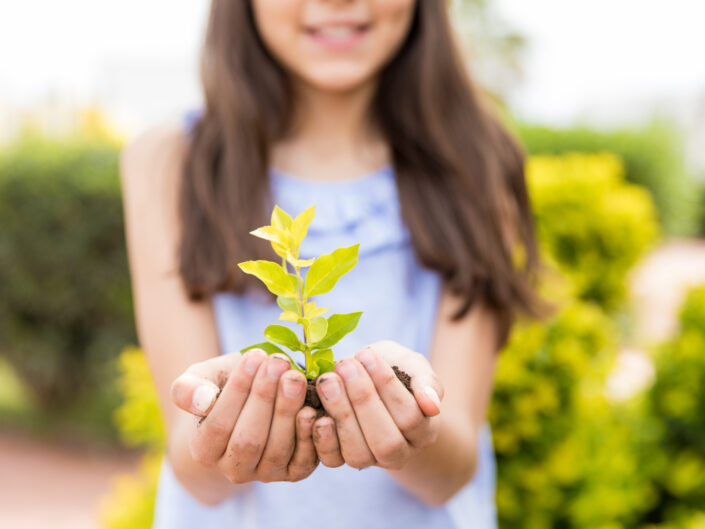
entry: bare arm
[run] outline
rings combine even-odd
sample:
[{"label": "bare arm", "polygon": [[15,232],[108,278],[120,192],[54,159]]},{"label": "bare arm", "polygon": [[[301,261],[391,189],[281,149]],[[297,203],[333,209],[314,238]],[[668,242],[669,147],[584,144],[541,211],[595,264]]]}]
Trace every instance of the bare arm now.
[{"label": "bare arm", "polygon": [[[475,472],[479,429],[485,420],[492,387],[497,323],[491,313],[477,306],[461,321],[454,323],[448,318],[460,302],[444,290],[438,312],[430,363],[420,354],[392,341],[377,342],[357,352],[355,357],[338,362],[334,373],[325,374],[318,379],[318,392],[330,417],[319,418],[314,425],[314,440],[321,463],[333,467],[345,463],[356,468],[376,465],[386,469],[398,483],[425,503],[435,506],[443,504],[471,479]],[[392,372],[392,365],[397,365],[412,377],[413,397]]]},{"label": "bare arm", "polygon": [[197,498],[204,503],[213,504],[238,491],[241,486],[231,484],[220,472],[202,467],[191,458],[184,433],[194,425],[195,417],[175,407],[170,398],[170,387],[173,381],[192,364],[216,357],[219,353],[214,317],[209,303],[195,303],[189,300],[182,285],[178,271],[177,252],[179,234],[176,208],[180,167],[184,146],[178,124],[165,125],[147,132],[126,148],[121,157],[121,171],[126,224],[126,233],[138,333],[155,381],[168,433],[167,453],[177,478]]},{"label": "bare arm", "polygon": [[479,430],[485,422],[493,385],[496,344],[496,320],[490,312],[479,306],[474,307],[460,322],[450,322],[450,315],[458,305],[458,300],[453,298],[448,292],[444,292],[439,307],[431,355],[431,363],[445,390],[437,442],[413,456],[402,470],[389,470],[390,474],[406,489],[430,505],[442,505],[471,480],[476,470]]}]

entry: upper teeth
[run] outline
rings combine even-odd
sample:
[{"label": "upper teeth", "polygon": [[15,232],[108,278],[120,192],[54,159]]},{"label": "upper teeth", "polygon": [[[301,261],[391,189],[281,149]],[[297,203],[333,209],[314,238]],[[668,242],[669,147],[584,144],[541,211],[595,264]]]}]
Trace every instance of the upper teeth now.
[{"label": "upper teeth", "polygon": [[338,39],[350,37],[354,34],[356,30],[354,27],[346,26],[339,26],[335,27],[329,27],[319,28],[317,31],[320,35],[325,37]]}]

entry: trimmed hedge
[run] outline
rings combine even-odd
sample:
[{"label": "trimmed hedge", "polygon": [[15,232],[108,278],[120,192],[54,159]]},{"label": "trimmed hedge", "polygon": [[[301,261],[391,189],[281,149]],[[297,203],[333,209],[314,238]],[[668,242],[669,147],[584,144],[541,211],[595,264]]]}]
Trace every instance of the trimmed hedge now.
[{"label": "trimmed hedge", "polygon": [[118,147],[107,142],[79,138],[61,141],[26,138],[0,154],[0,281],[3,291],[0,301],[0,354],[10,362],[45,408],[60,407],[79,397],[83,391],[104,384],[113,378],[114,359],[125,343],[135,342],[130,285],[127,266],[118,171]]},{"label": "trimmed hedge", "polygon": [[587,154],[571,153],[559,156],[533,156],[528,159],[526,173],[538,234],[546,261],[553,264],[570,279],[576,298],[597,303],[606,309],[615,309],[623,301],[626,290],[626,275],[655,241],[659,232],[654,205],[648,192],[641,187],[625,182],[623,162],[610,153]]},{"label": "trimmed hedge", "polygon": [[608,151],[616,154],[624,161],[627,181],[643,186],[651,192],[659,214],[659,220],[666,234],[673,236],[690,236],[698,233],[705,208],[703,201],[703,186],[687,171],[681,133],[669,123],[657,121],[642,129],[618,129],[610,131],[600,131],[585,127],[559,129],[526,124],[516,125],[517,131],[530,154],[560,155],[569,152],[590,153]]}]

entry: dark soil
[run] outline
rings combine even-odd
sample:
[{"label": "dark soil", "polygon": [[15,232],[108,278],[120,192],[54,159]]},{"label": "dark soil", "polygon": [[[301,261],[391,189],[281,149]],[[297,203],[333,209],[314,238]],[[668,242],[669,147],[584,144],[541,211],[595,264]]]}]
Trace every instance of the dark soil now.
[{"label": "dark soil", "polygon": [[[307,379],[307,391],[304,406],[311,406],[317,413],[317,417],[328,415],[321,402],[316,390],[316,379]],[[395,364],[392,368],[396,376],[404,385],[409,392],[413,394],[413,391],[411,387],[411,377],[404,371],[400,369]]]},{"label": "dark soil", "polygon": [[404,385],[409,392],[413,395],[413,391],[411,387],[411,377],[404,371],[400,369],[396,365],[391,367],[397,377]]}]

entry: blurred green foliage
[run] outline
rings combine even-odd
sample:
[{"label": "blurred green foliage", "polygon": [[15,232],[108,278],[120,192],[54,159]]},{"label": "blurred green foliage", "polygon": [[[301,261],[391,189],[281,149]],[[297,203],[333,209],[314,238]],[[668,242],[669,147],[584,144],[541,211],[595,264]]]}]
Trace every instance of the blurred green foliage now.
[{"label": "blurred green foliage", "polygon": [[655,358],[656,379],[647,396],[646,416],[658,429],[660,437],[658,447],[653,452],[649,466],[659,490],[658,499],[649,516],[657,521],[678,521],[682,525],[699,519],[701,525],[705,520],[705,286],[691,290],[684,303],[679,316],[680,329],[676,336],[660,347]]},{"label": "blurred green foliage", "polygon": [[0,353],[27,384],[42,408],[55,409],[67,406],[88,390],[92,390],[113,379],[115,354],[126,344],[135,340],[124,237],[118,170],[118,147],[106,141],[79,138],[58,141],[34,138],[26,138],[0,153],[0,281],[4,293],[0,297]]},{"label": "blurred green foliage", "polygon": [[655,210],[650,195],[644,188],[625,182],[622,161],[614,155],[606,152],[595,154],[568,153],[560,156],[531,156],[527,163],[526,174],[540,242],[548,262],[552,263],[572,281],[575,297],[597,303],[606,309],[613,309],[621,304],[626,291],[626,276],[629,271],[652,245],[659,231]]},{"label": "blurred green foliage", "polygon": [[560,129],[525,124],[516,126],[518,133],[530,154],[546,154],[555,155],[570,152],[588,152],[611,151],[624,161],[627,181],[643,186],[651,192],[659,214],[659,221],[667,235],[688,236],[697,233],[699,220],[703,218],[704,209],[702,185],[686,169],[682,136],[675,127],[667,122],[656,121],[641,129],[619,129],[611,131],[600,131],[585,127]]},{"label": "blurred green foliage", "polygon": [[117,383],[122,399],[122,404],[115,410],[113,418],[126,446],[144,448],[146,453],[139,471],[137,475],[121,475],[116,479],[111,492],[105,496],[101,504],[100,515],[104,529],[148,529],[152,526],[157,485],[162,455],[166,440],[164,426],[156,392],[145,356],[140,349],[129,347],[122,351],[118,359],[119,372]]},{"label": "blurred green foliage", "polygon": [[649,483],[640,478],[637,459],[629,444],[630,430],[605,395],[604,385],[617,351],[617,332],[612,322],[597,305],[575,301],[563,309],[547,324],[533,324],[518,327],[499,359],[490,416],[498,466],[497,504],[501,528],[586,527],[623,527],[615,523],[629,521],[652,494]]}]

